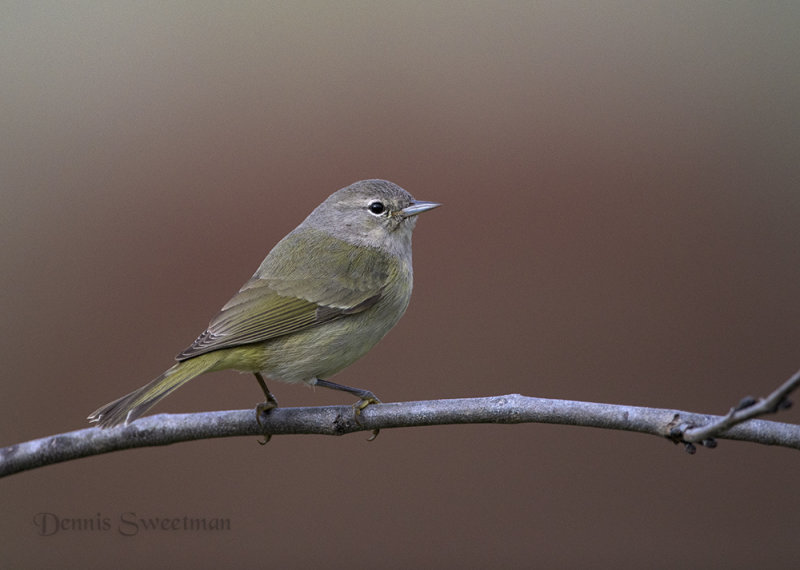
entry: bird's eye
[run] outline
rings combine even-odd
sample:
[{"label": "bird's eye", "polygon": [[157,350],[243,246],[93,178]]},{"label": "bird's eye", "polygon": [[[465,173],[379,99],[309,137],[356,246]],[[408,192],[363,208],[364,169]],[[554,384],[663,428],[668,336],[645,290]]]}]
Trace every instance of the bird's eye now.
[{"label": "bird's eye", "polygon": [[375,215],[379,215],[383,214],[386,210],[385,206],[382,202],[378,201],[373,201],[367,206],[370,212]]}]

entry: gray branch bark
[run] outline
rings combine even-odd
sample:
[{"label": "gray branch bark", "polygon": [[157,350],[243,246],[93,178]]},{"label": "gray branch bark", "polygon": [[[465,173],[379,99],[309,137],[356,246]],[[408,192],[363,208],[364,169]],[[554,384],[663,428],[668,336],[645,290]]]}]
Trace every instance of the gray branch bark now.
[{"label": "gray branch bark", "polygon": [[[367,406],[357,423],[352,406],[340,406],[273,409],[258,425],[254,410],[221,411],[187,414],[161,414],[142,418],[129,425],[106,429],[92,427],[21,443],[0,449],[0,477],[59,462],[131,448],[172,444],[177,442],[220,437],[299,434],[342,435],[358,431],[451,424],[495,423],[500,424],[535,423],[561,424],[638,432],[662,437],[687,446],[687,451],[693,451],[693,445],[684,435],[697,426],[718,425],[727,417],[664,409],[537,398],[514,394],[494,397],[389,403]],[[750,419],[745,422],[715,430],[714,437],[800,449],[800,425]],[[710,447],[712,440],[704,440]]]}]

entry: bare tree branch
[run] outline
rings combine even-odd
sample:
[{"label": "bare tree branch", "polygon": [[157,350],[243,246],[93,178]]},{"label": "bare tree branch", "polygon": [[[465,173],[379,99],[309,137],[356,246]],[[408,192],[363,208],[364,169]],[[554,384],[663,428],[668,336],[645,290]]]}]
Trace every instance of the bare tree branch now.
[{"label": "bare tree branch", "polygon": [[[54,463],[130,448],[171,444],[176,442],[219,437],[300,434],[342,435],[353,432],[380,429],[453,424],[494,423],[504,424],[527,423],[548,423],[621,430],[650,434],[686,443],[687,426],[700,426],[721,421],[722,417],[674,410],[527,397],[515,394],[493,397],[376,404],[367,407],[362,413],[360,422],[356,422],[352,406],[339,406],[274,409],[258,424],[253,410],[220,411],[189,414],[161,414],[142,418],[129,425],[106,429],[93,427],[34,440],[0,449],[0,477]],[[761,420],[752,420],[726,429],[716,437],[800,449],[800,426]]]}]

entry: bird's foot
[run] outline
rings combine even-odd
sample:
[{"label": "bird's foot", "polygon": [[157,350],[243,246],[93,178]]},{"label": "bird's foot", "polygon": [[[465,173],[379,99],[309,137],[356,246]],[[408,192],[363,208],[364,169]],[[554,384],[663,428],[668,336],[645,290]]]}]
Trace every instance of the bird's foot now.
[{"label": "bird's foot", "polygon": [[[266,415],[271,410],[278,407],[278,403],[272,394],[269,392],[267,401],[257,404],[255,409],[257,422],[259,426],[263,426],[262,419],[262,415]],[[270,441],[272,434],[264,434],[264,440],[259,442],[259,444],[264,445]]]},{"label": "bird's foot", "polygon": [[[365,393],[361,395],[361,399],[357,402],[353,404],[354,413],[356,422],[360,425],[364,425],[361,419],[361,412],[368,406],[374,404],[380,404],[381,402],[375,395],[368,391],[365,391]],[[378,435],[381,430],[377,428],[372,431],[372,434],[367,441],[373,441]]]}]

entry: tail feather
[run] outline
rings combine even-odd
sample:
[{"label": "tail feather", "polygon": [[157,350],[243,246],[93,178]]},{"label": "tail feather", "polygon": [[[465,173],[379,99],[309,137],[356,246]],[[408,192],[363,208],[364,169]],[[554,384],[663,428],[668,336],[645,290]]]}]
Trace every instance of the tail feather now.
[{"label": "tail feather", "polygon": [[89,420],[104,428],[124,423],[126,425],[142,415],[162,399],[190,380],[212,368],[219,359],[212,352],[176,364],[151,382],[123,397],[104,405],[88,416]]}]

